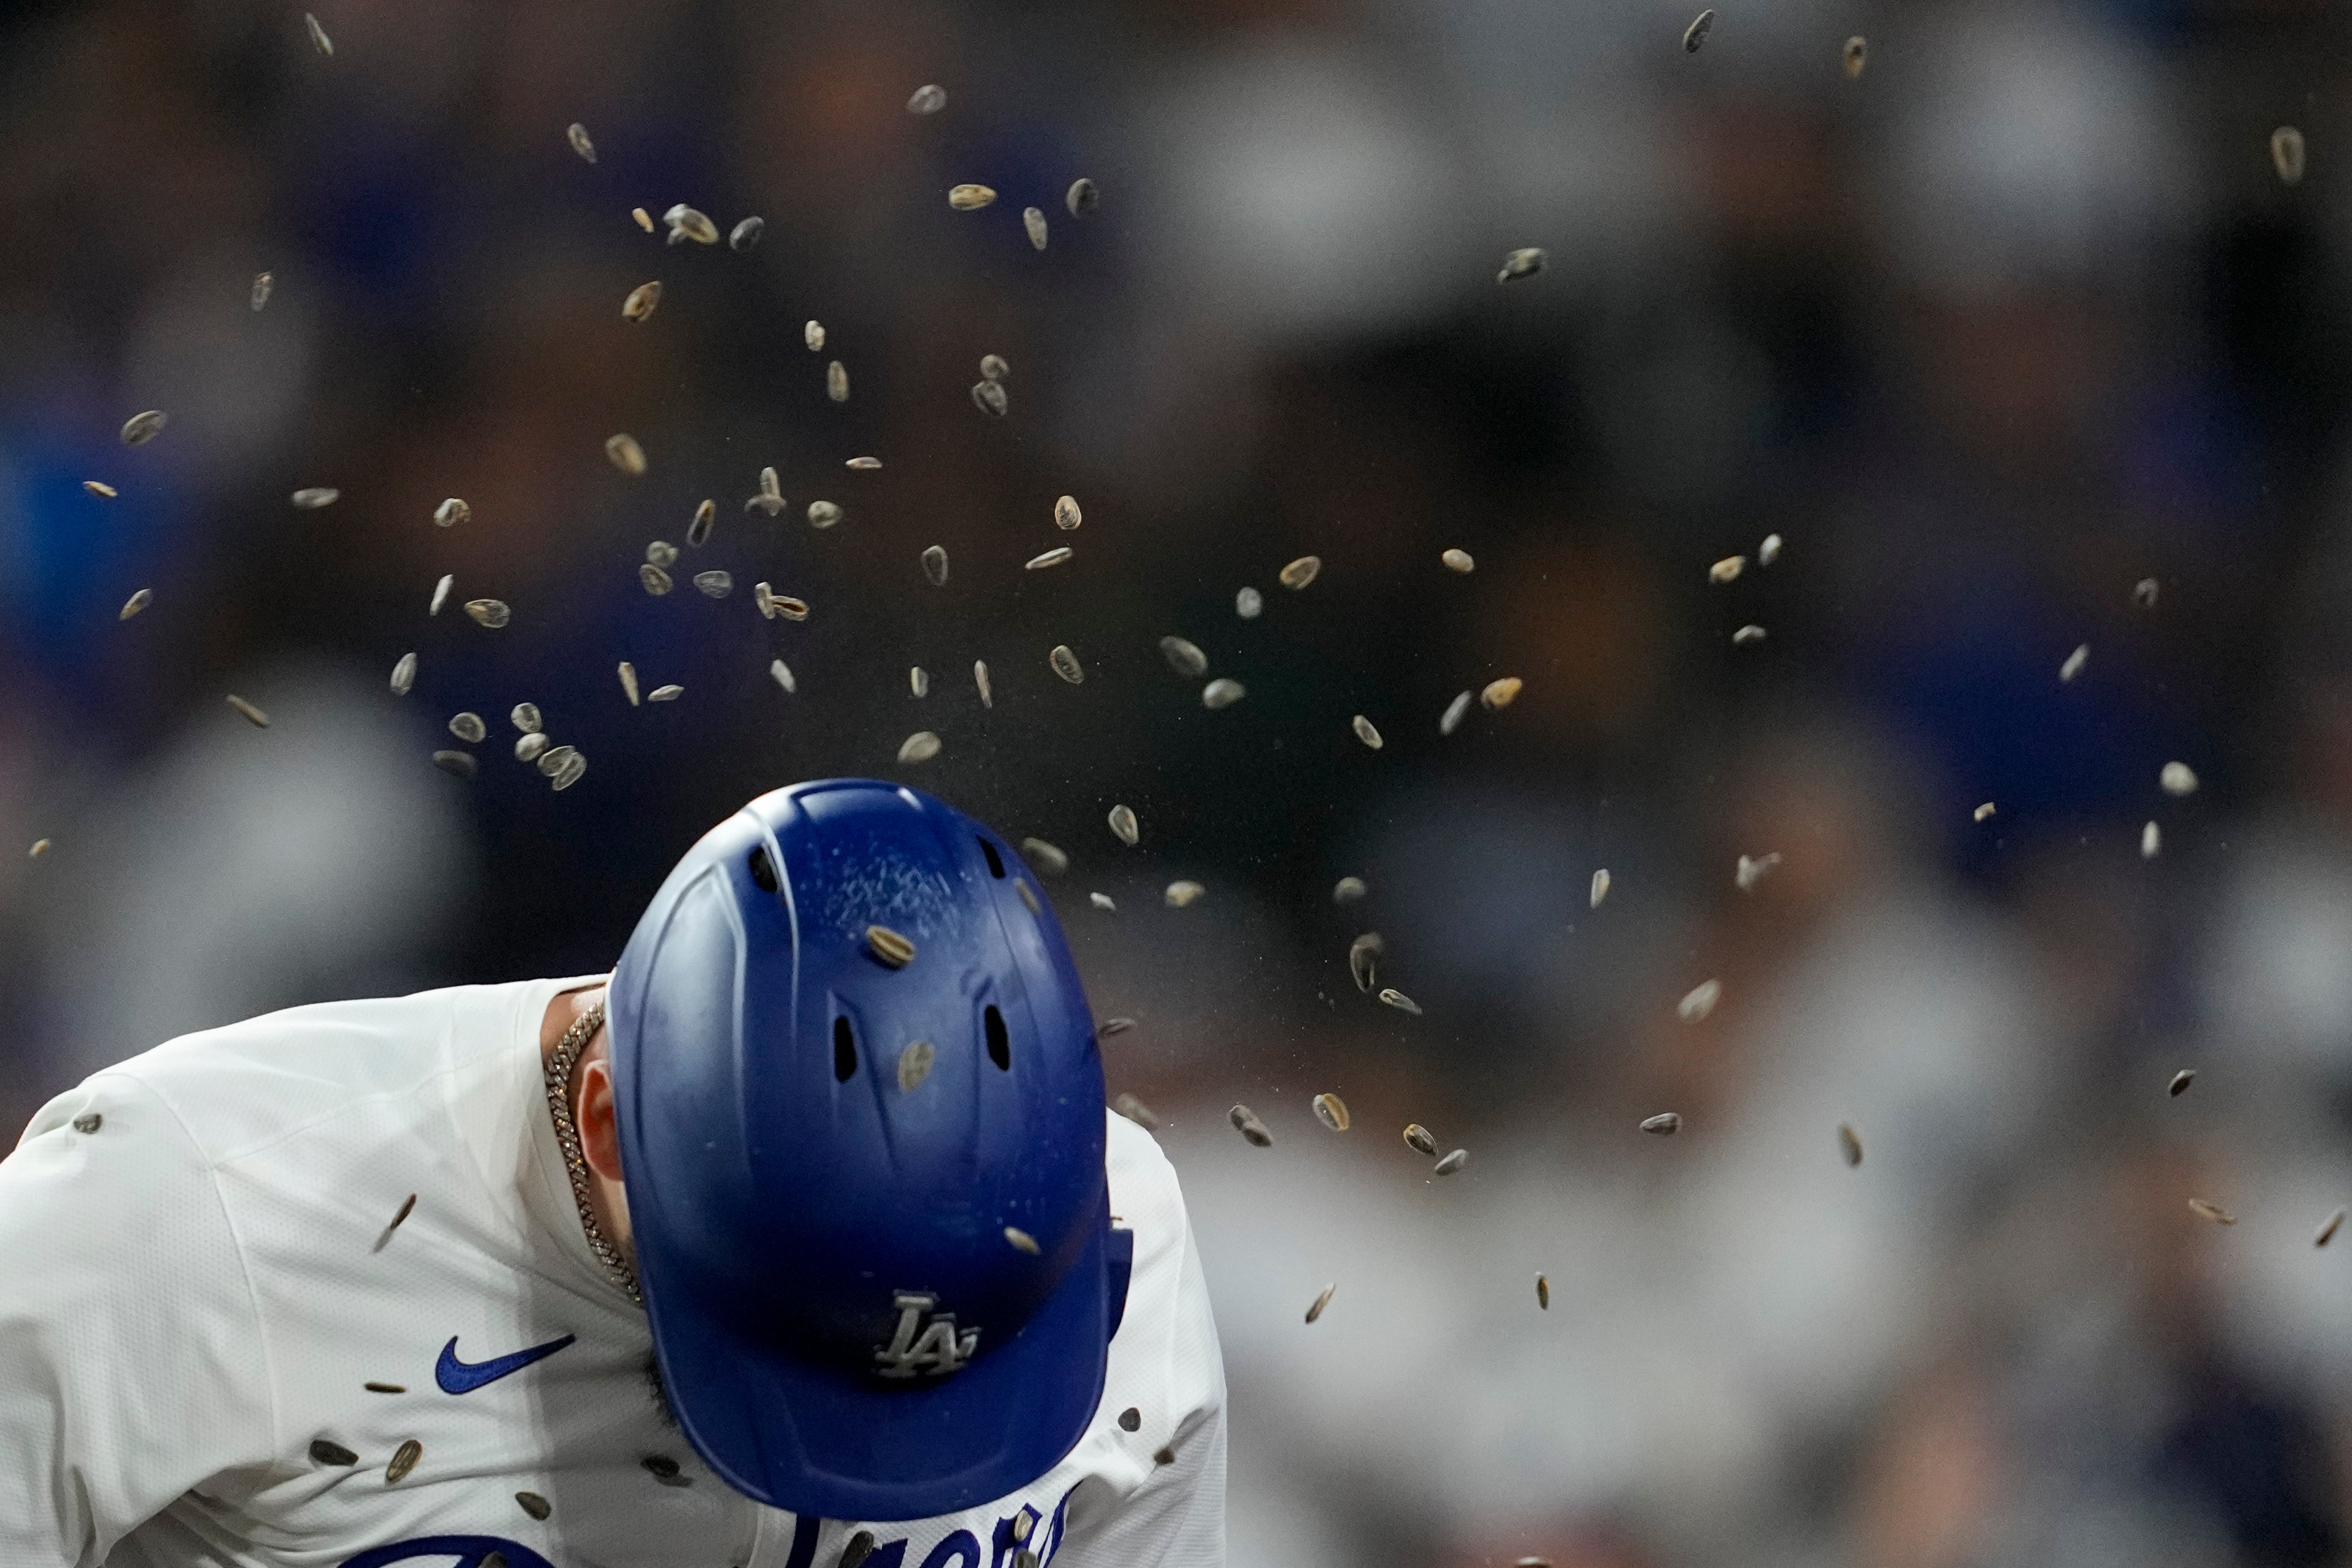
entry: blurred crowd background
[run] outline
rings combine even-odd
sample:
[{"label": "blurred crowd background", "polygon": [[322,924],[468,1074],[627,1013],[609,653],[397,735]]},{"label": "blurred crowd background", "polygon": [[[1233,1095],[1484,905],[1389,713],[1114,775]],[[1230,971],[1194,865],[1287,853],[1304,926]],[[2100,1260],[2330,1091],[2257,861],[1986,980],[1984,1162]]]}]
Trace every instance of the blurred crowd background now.
[{"label": "blurred crowd background", "polygon": [[[2342,1563],[2352,1550],[2352,1240],[2312,1241],[2352,1190],[2352,185],[2341,23],[2314,0],[1730,0],[1697,54],[1667,0],[316,0],[329,58],[289,3],[27,0],[0,27],[0,1117],[176,1032],[307,999],[605,967],[665,870],[701,830],[756,790],[828,773],[898,776],[1070,853],[1057,898],[1099,1014],[1139,1020],[1105,1048],[1112,1089],[1141,1096],[1186,1182],[1229,1355],[1235,1565],[2081,1567]],[[666,245],[628,216],[680,204],[767,225],[756,250]],[[565,793],[509,755],[521,700],[590,765]],[[655,599],[635,567],[709,496],[719,524]],[[1174,632],[1250,694],[1213,714],[1156,648]],[[1419,1018],[1359,994],[1345,952],[1368,929]],[[471,781],[429,765],[459,709],[490,721]],[[1525,695],[1440,736],[1454,694],[1507,674]],[[1472,1159],[1442,1180],[1397,1137],[1412,1120]],[[2286,187],[2267,152],[2279,124],[2305,134],[2309,176]],[[968,395],[987,352],[1012,365],[1001,421]],[[623,657],[679,700],[632,709],[613,673]],[[755,613],[754,579],[815,607],[798,625]],[[773,520],[741,507],[772,464],[792,505]],[[1505,251],[1544,246],[1542,275],[1498,287]],[[1240,1100],[1276,1131],[1261,1152],[1225,1124]],[[601,452],[624,430],[651,456],[634,479]],[[135,450],[116,431],[148,407],[171,424]],[[1685,1024],[1675,1001],[1713,977],[1720,1006]],[[1308,1114],[1323,1090],[1353,1108],[1342,1136]],[[457,611],[477,596],[515,606],[498,632]],[[647,278],[667,291],[645,324],[618,308]],[[893,760],[913,729],[944,737],[933,762]],[[966,180],[1003,193],[973,214],[943,200]],[[1299,594],[1274,575],[1307,552],[1325,567]],[[1119,800],[1143,823],[1135,851],[1104,826]],[[2157,788],[2175,758],[2203,780],[2185,800]],[[739,588],[712,601],[684,579],[716,566]],[[1736,862],[1782,857],[1746,893]]]}]

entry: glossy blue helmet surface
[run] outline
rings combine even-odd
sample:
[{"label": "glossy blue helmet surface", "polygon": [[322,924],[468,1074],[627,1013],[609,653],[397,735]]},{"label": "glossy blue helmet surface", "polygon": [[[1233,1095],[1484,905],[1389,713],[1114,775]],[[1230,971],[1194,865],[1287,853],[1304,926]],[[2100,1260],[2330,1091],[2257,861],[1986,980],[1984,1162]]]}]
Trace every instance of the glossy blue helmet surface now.
[{"label": "glossy blue helmet surface", "polygon": [[[640,1281],[664,1382],[690,1442],[740,1492],[798,1514],[882,1521],[931,1517],[1002,1497],[1050,1470],[1081,1437],[1097,1406],[1126,1281],[1110,1239],[1105,1167],[1104,1083],[1089,1012],[1059,925],[1020,859],[991,831],[929,796],[871,779],[808,782],[762,796],[707,834],[672,872],[636,927],[614,974],[608,1012],[623,1165]],[[895,967],[868,933],[878,925],[913,944],[913,958]]]}]

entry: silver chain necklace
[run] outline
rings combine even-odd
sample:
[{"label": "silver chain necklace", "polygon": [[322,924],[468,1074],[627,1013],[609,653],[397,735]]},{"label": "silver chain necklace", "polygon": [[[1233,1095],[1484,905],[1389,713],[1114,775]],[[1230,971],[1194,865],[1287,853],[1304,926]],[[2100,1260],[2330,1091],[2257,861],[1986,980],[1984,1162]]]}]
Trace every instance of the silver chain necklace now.
[{"label": "silver chain necklace", "polygon": [[637,1281],[631,1263],[603,1232],[596,1220],[591,1197],[592,1172],[585,1159],[571,1105],[571,1079],[579,1056],[605,1022],[605,1005],[600,999],[568,1029],[544,1065],[546,1092],[556,1136],[564,1159],[578,1214],[588,1245],[612,1278],[635,1303],[643,1304]]}]

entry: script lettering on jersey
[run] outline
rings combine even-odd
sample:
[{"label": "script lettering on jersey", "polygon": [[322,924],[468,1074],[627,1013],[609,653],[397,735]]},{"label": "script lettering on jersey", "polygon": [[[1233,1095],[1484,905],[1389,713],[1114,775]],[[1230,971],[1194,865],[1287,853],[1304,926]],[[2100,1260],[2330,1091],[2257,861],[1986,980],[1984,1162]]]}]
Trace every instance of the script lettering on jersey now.
[{"label": "script lettering on jersey", "polygon": [[982,1331],[977,1327],[958,1331],[955,1313],[936,1313],[937,1298],[929,1292],[896,1291],[893,1301],[900,1314],[892,1340],[874,1352],[880,1376],[887,1378],[910,1378],[919,1374],[944,1375],[960,1370],[974,1355]]}]

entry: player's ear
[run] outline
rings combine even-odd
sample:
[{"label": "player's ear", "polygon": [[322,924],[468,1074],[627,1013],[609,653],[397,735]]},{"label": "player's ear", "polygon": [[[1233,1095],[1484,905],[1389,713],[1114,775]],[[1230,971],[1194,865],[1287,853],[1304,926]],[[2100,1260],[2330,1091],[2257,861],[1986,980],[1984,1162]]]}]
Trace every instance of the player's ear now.
[{"label": "player's ear", "polygon": [[609,1061],[601,1054],[583,1064],[575,1114],[583,1155],[591,1169],[599,1176],[616,1183],[622,1179],[622,1166],[614,1108],[614,1092]]}]

